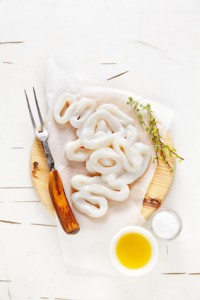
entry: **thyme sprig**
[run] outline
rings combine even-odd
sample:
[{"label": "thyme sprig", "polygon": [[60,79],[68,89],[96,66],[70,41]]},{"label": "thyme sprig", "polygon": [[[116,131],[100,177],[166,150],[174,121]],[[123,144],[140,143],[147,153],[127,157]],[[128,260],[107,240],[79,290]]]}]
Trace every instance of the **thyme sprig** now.
[{"label": "thyme sprig", "polygon": [[[129,99],[127,103],[129,105],[133,108],[137,115],[139,121],[149,135],[152,144],[155,152],[155,156],[154,161],[156,160],[159,165],[159,161],[163,160],[167,165],[170,169],[172,172],[174,168],[170,165],[169,161],[169,157],[175,157],[180,162],[184,160],[177,152],[177,150],[164,143],[163,138],[160,133],[158,125],[160,122],[156,120],[155,116],[150,104],[148,103],[145,105],[135,100],[131,97],[129,97]],[[144,115],[148,116],[146,117],[144,121]]]}]

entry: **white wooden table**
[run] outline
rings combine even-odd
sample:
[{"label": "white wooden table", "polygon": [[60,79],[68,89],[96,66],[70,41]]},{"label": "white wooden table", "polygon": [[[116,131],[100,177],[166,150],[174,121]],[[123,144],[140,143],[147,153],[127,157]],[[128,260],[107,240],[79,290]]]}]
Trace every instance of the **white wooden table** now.
[{"label": "white wooden table", "polygon": [[[106,296],[106,286],[101,287],[98,291],[93,291],[92,282],[88,283],[87,277],[80,273],[83,285],[76,287],[76,278],[67,278],[58,241],[55,222],[40,202],[33,190],[29,172],[29,159],[33,133],[23,93],[24,88],[29,89],[35,84],[40,99],[42,111],[47,111],[44,93],[44,62],[49,57],[64,58],[85,73],[103,80],[126,71],[130,72],[109,81],[110,86],[125,89],[131,89],[135,93],[170,106],[177,114],[172,126],[171,131],[179,152],[185,157],[185,162],[177,168],[176,177],[166,205],[178,211],[182,218],[184,227],[181,235],[176,241],[160,244],[161,254],[156,268],[150,274],[140,278],[133,279],[131,283],[132,289],[127,295],[121,295],[117,284],[113,284],[113,299],[125,299],[200,300],[200,241],[199,236],[200,222],[199,155],[200,141],[199,137],[200,127],[199,117],[200,107],[200,2],[193,0],[129,0],[125,1],[111,0],[29,0],[0,0],[0,42],[21,41],[23,43],[0,43],[0,219],[0,300],[76,299],[76,289],[81,289],[82,299],[94,299],[95,294],[101,299],[112,299]],[[91,292],[88,297],[88,285]]]}]

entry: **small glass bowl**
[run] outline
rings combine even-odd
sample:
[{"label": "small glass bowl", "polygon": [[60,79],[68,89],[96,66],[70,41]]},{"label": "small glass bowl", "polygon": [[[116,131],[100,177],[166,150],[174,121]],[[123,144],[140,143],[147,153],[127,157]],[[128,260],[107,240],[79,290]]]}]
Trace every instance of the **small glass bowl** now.
[{"label": "small glass bowl", "polygon": [[[167,209],[163,208],[163,209],[158,210],[153,216],[150,222],[150,226],[152,231],[155,235],[157,237],[164,240],[172,240],[178,237],[182,230],[182,222],[181,218],[176,211],[175,211],[171,209]],[[156,225],[156,219],[158,222],[158,217],[160,217],[160,226],[163,226],[163,230],[167,230],[168,228],[170,231],[170,223],[168,224],[165,223],[163,219],[163,224],[162,221],[162,213],[164,217],[164,213],[171,215],[171,221],[173,221],[173,217],[175,222],[176,220],[177,229],[175,233],[174,231],[174,235],[168,236],[169,237],[159,234],[155,227]],[[158,224],[157,225],[158,227]]]}]

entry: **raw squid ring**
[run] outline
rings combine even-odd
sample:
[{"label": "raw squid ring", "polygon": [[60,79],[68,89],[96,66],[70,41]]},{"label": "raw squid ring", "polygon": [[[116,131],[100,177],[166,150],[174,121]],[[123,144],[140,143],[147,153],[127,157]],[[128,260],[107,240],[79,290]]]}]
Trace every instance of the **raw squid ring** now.
[{"label": "raw squid ring", "polygon": [[67,143],[65,147],[65,152],[67,159],[73,161],[77,161],[82,162],[87,161],[91,153],[91,150],[90,150],[83,148],[81,143],[80,139],[75,140],[77,141],[72,141]]},{"label": "raw squid ring", "polygon": [[106,199],[103,197],[96,196],[91,194],[84,191],[80,191],[72,194],[72,203],[75,208],[82,213],[83,213],[91,217],[92,217],[96,218],[101,217],[106,214],[108,208],[108,204]]},{"label": "raw squid ring", "polygon": [[110,128],[109,128],[104,120],[102,120],[98,122],[96,128],[96,130],[94,136],[96,138],[103,136],[105,136],[107,134],[111,134],[112,132]]},{"label": "raw squid ring", "polygon": [[70,121],[71,125],[75,128],[79,128],[82,127],[90,115],[94,112],[95,108],[95,102],[94,100],[89,98],[83,97],[77,103],[77,105],[71,116]]},{"label": "raw squid ring", "polygon": [[71,181],[71,185],[74,189],[79,190],[86,185],[89,185],[95,183],[99,183],[99,185],[102,181],[100,176],[95,176],[91,177],[84,175],[76,175],[72,177]]},{"label": "raw squid ring", "polygon": [[59,100],[53,111],[55,121],[63,125],[69,121],[76,130],[77,136],[79,137],[76,141],[68,142],[66,146],[66,155],[68,159],[82,162],[86,161],[86,166],[89,171],[94,173],[98,172],[102,175],[91,177],[83,175],[76,175],[71,180],[71,186],[77,191],[72,196],[72,203],[77,210],[92,217],[100,217],[107,213],[108,205],[107,200],[118,201],[124,201],[129,197],[130,191],[128,185],[141,176],[145,171],[148,166],[151,155],[150,147],[142,143],[138,142],[138,137],[136,128],[133,119],[122,112],[114,104],[107,104],[101,105],[94,113],[95,107],[95,102],[91,99],[84,97],[77,101],[77,100],[69,94],[65,94]]},{"label": "raw squid ring", "polygon": [[129,145],[131,145],[138,141],[138,135],[136,127],[133,125],[128,125],[126,128],[127,132],[126,139]]},{"label": "raw squid ring", "polygon": [[108,174],[102,175],[102,179],[105,183],[109,185],[109,186],[118,187],[130,184],[135,181],[138,177],[138,175],[134,173],[128,172],[127,171],[123,169],[122,171],[114,174]]},{"label": "raw squid ring", "polygon": [[107,186],[109,185],[102,181],[102,177],[101,176],[97,176],[91,177],[83,175],[76,175],[72,177],[71,181],[71,185],[74,189],[84,191],[91,193],[95,195],[104,197],[107,199],[115,201],[125,201],[128,197],[130,193],[129,187],[125,184],[123,186],[119,187]]},{"label": "raw squid ring", "polygon": [[121,123],[121,124],[125,126],[130,124],[134,124],[134,123],[133,119],[121,111],[119,108],[112,104],[104,104],[100,106],[97,108],[97,112],[98,111],[102,109],[104,109],[110,113],[118,119]]},{"label": "raw squid ring", "polygon": [[[110,146],[116,137],[125,136],[127,131],[123,128],[118,119],[111,114],[105,110],[102,109],[97,112],[94,113],[90,116],[81,130],[78,134],[81,140],[83,146],[89,149],[96,149],[102,147]],[[108,134],[106,134],[97,138],[95,138],[95,129],[97,125],[98,121],[101,121],[99,120],[104,120],[112,130],[112,133]]]},{"label": "raw squid ring", "polygon": [[[138,143],[135,143],[130,147],[131,151],[126,151],[127,159],[131,164],[132,166],[137,165],[137,163],[136,161],[140,162],[140,169],[144,169],[143,164],[144,166],[146,159],[148,163],[149,163],[151,155],[151,150],[149,146],[141,142],[136,142]],[[146,169],[147,165],[145,168]],[[128,150],[128,147],[127,148]]]},{"label": "raw squid ring", "polygon": [[76,109],[77,103],[75,98],[71,95],[67,93],[63,95],[62,95],[55,106],[53,111],[53,115],[56,122],[60,124],[64,124],[68,122],[70,119],[74,110]]},{"label": "raw squid ring", "polygon": [[[86,168],[91,172],[95,172],[95,171],[101,174],[108,174],[118,172],[122,167],[122,161],[120,156],[112,149],[108,147],[103,147],[98,150],[94,151],[90,156],[89,160],[86,163]],[[106,158],[106,165],[104,165],[104,161]]]},{"label": "raw squid ring", "polygon": [[101,120],[97,123],[96,132],[100,132],[98,131],[102,132],[107,133],[105,134],[112,133],[111,129],[109,128],[104,120]]},{"label": "raw squid ring", "polygon": [[[117,154],[118,153],[120,155],[121,159],[123,162],[123,166],[126,171],[131,172],[137,172],[141,169],[142,159],[141,155],[139,155],[138,151],[133,151],[134,144],[133,146],[129,146],[129,145],[126,139],[122,138],[118,138],[113,141],[113,147]],[[129,160],[128,158],[129,156]]]},{"label": "raw squid ring", "polygon": [[[101,176],[103,181],[110,185],[118,186],[122,186],[126,184],[130,184],[143,175],[149,164],[151,156],[151,152],[150,147],[142,143],[138,142],[133,145],[134,149],[133,153],[134,152],[138,154],[134,157],[136,157],[136,160],[140,161],[140,168],[134,171],[135,172],[130,172],[124,169],[123,168],[120,172],[113,174],[106,174]],[[133,154],[128,158],[131,159],[135,155]]]},{"label": "raw squid ring", "polygon": [[86,191],[96,195],[105,197],[107,199],[114,201],[121,202],[127,200],[129,196],[130,192],[128,185],[124,184],[123,186],[114,188],[114,187],[111,186],[109,187],[105,185],[105,182],[103,186],[103,181],[102,184],[93,184],[84,186],[81,190],[84,191]]},{"label": "raw squid ring", "polygon": [[139,142],[134,144],[131,147],[128,143],[126,139],[122,138],[119,138],[114,140],[113,145],[114,150],[119,154],[123,162],[123,166],[126,171],[135,173],[140,171],[141,170],[145,155],[147,155],[150,151],[150,147],[144,144]]},{"label": "raw squid ring", "polygon": [[[106,134],[111,134],[112,132],[110,128],[108,126],[104,120],[100,120],[97,124],[95,134],[94,132],[94,137],[97,138],[101,136],[104,136]],[[79,138],[81,136],[82,128],[78,128],[80,129],[77,129],[76,133]]]}]

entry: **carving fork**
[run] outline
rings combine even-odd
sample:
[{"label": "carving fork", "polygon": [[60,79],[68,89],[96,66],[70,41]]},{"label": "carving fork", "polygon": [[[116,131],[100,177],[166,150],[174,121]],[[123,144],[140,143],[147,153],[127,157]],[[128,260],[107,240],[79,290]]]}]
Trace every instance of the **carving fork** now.
[{"label": "carving fork", "polygon": [[33,91],[36,105],[38,114],[40,121],[41,126],[41,130],[38,130],[32,113],[29,101],[26,90],[24,90],[28,107],[29,112],[33,127],[36,138],[42,143],[46,157],[49,170],[49,191],[52,202],[60,222],[63,228],[66,233],[71,234],[77,233],[80,229],[79,225],[75,218],[70,206],[66,197],[61,178],[58,171],[55,168],[54,160],[50,151],[48,144],[48,138],[49,134],[44,124],[43,120],[38,103],[36,93],[33,86]]}]

